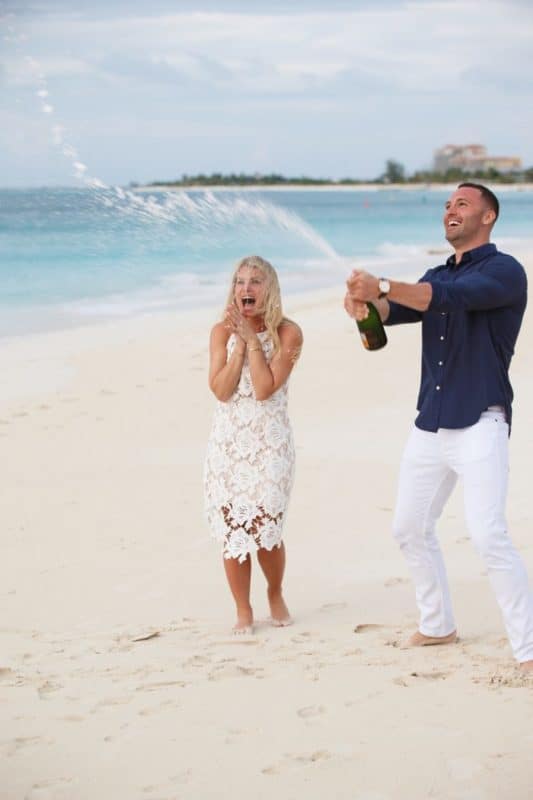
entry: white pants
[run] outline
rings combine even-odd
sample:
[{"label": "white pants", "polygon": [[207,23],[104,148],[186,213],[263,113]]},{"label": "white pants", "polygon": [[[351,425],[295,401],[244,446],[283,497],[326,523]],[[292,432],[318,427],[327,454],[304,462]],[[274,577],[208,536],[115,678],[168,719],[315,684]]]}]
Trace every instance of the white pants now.
[{"label": "white pants", "polygon": [[429,636],[446,636],[456,629],[444,562],[435,532],[435,525],[459,477],[463,482],[466,523],[473,542],[485,561],[491,583],[501,610],[514,656],[520,662],[533,659],[533,595],[529,590],[526,570],[508,535],[505,516],[508,470],[508,427],[503,412],[486,411],[475,425],[462,429],[440,429],[434,434],[414,427],[408,440],[401,463],[393,532],[407,560],[415,585],[417,603],[420,613],[420,632]]}]

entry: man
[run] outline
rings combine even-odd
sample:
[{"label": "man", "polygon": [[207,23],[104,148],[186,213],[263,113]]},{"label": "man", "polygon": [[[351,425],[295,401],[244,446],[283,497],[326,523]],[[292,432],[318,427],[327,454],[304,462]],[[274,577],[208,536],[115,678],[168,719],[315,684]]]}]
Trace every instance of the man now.
[{"label": "man", "polygon": [[508,464],[508,441],[513,393],[507,374],[527,302],[527,281],[523,267],[513,258],[500,252],[488,241],[499,212],[498,200],[488,188],[474,183],[462,183],[446,202],[444,217],[445,235],[455,252],[443,265],[429,270],[416,285],[379,278],[364,272],[353,271],[347,282],[346,311],[358,320],[366,317],[368,300],[376,306],[385,325],[422,321],[422,375],[417,407],[419,412],[402,458],[393,532],[404,554],[413,577],[420,616],[419,628],[406,643],[407,647],[453,643],[457,638],[444,562],[435,533],[435,525],[459,477],[464,485],[466,523],[475,545],[485,560],[493,590],[499,603],[513,653],[524,671],[533,671],[533,600],[524,566],[509,537],[505,517]]}]

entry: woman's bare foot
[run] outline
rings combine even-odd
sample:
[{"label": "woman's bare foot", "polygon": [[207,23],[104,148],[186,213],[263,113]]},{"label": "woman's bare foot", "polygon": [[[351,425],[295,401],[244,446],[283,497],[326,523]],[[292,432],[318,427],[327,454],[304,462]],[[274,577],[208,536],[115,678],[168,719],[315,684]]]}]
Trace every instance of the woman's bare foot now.
[{"label": "woman's bare foot", "polygon": [[404,649],[415,647],[439,645],[455,643],[458,639],[456,631],[454,631],[446,636],[438,637],[433,637],[424,635],[420,631],[416,631],[415,633],[402,643],[401,647]]},{"label": "woman's bare foot", "polygon": [[526,673],[532,673],[533,675],[533,660],[527,660],[529,661],[521,662],[519,666],[520,670]]},{"label": "woman's bare foot", "polygon": [[251,607],[240,609],[237,610],[237,621],[232,630],[235,635],[245,635],[253,633],[253,611]]},{"label": "woman's bare foot", "polygon": [[282,595],[281,592],[274,593],[268,592],[268,597],[271,615],[269,619],[270,624],[276,627],[284,627],[292,624],[292,619],[289,612]]}]

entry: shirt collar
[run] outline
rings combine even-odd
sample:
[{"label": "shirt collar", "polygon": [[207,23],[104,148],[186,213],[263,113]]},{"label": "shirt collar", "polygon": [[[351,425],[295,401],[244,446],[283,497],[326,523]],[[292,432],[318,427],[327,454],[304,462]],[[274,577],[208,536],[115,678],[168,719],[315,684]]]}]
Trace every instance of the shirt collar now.
[{"label": "shirt collar", "polygon": [[[490,254],[496,252],[496,246],[492,243],[487,243],[464,253],[458,266],[480,260]],[[455,254],[452,254],[446,261],[446,265],[450,267],[456,267]]]}]

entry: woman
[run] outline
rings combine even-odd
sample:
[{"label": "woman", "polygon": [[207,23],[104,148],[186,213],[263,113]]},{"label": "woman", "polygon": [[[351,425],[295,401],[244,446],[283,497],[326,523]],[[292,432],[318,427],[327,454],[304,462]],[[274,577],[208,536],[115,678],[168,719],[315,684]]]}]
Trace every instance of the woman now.
[{"label": "woman", "polygon": [[301,351],[302,333],[298,326],[283,316],[278,278],[272,264],[257,256],[248,256],[238,263],[232,279],[224,320],[216,324],[211,331],[209,385],[218,400],[212,432],[209,440],[204,479],[207,517],[213,536],[222,543],[226,576],[236,605],[237,621],[233,629],[236,634],[253,632],[253,612],[250,603],[251,557],[255,552],[267,581],[268,597],[272,625],[286,626],[292,622],[281,591],[286,558],[282,532],[293,479],[294,449],[287,409],[287,384],[290,373]]}]

